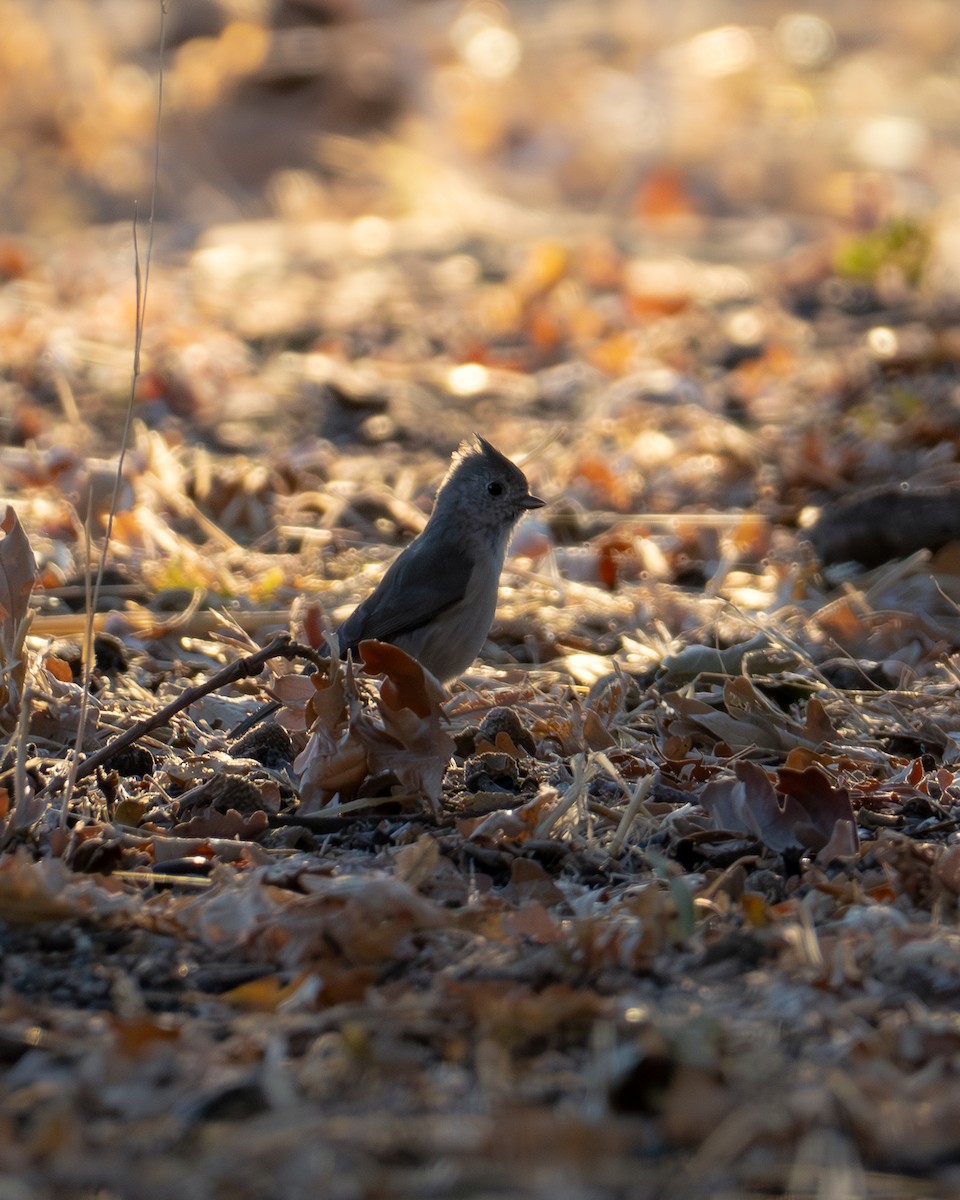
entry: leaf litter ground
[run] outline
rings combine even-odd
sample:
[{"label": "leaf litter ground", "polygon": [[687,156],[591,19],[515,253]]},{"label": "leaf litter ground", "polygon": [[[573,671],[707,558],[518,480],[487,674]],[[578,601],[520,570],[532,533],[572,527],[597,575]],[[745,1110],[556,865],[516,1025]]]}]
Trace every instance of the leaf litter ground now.
[{"label": "leaf litter ground", "polygon": [[[600,217],[515,205],[463,187],[455,215],[420,197],[407,216],[266,220],[209,227],[186,257],[173,232],[160,231],[134,427],[102,593],[81,762],[179,698],[192,700],[71,787],[67,767],[80,730],[88,515],[96,548],[114,484],[116,437],[128,387],[134,316],[128,228],[0,245],[4,531],[0,546],[0,946],[0,1173],[17,1196],[537,1196],[944,1195],[957,1189],[960,1001],[956,455],[960,313],[945,280],[955,224],[883,223],[864,237],[782,223],[767,246],[754,219],[706,221],[681,176],[639,194],[637,215]],[[282,657],[257,675],[206,692],[211,676],[287,631],[312,648],[373,585],[391,555],[421,528],[451,448],[474,428],[517,457],[560,432],[526,467],[549,508],[517,536],[484,660],[442,698],[408,664],[372,647],[385,676],[324,668],[315,683]],[[279,724],[229,735],[269,690],[283,701]]]},{"label": "leaf litter ground", "polygon": [[[202,1193],[297,1194],[308,1184],[332,1196],[365,1194],[388,1178],[391,1195],[538,1195],[561,1184],[572,1196],[812,1193],[822,1180],[851,1180],[852,1195],[905,1195],[950,1185],[957,1151],[956,1009],[960,987],[956,764],[958,623],[948,545],[872,571],[825,571],[795,526],[802,501],[826,498],[822,475],[867,484],[928,452],[909,415],[870,445],[880,465],[843,458],[851,415],[833,395],[816,414],[799,402],[805,371],[865,372],[859,350],[806,351],[811,326],[785,315],[783,293],[757,287],[778,347],[742,408],[683,393],[683,373],[643,367],[609,384],[575,365],[563,387],[528,338],[526,370],[485,378],[491,399],[458,396],[455,366],[425,382],[417,365],[367,365],[363,381],[392,434],[381,442],[365,406],[331,378],[348,368],[313,351],[322,411],[359,423],[344,441],[304,435],[296,405],[277,414],[290,440],[254,458],[216,448],[217,420],[141,416],[125,480],[95,646],[86,755],[287,626],[312,645],[372,585],[394,547],[421,527],[444,456],[421,443],[402,403],[447,410],[448,429],[476,424],[503,447],[529,448],[567,406],[568,431],[528,465],[536,490],[554,499],[547,519],[520,532],[485,660],[444,698],[388,657],[385,682],[339,667],[305,678],[289,663],[201,697],[68,791],[63,785],[80,709],[83,541],[74,515],[105,497],[86,424],[61,441],[63,410],[37,406],[38,437],[4,460],[4,478],[37,557],[36,615],[25,643],[17,605],[34,568],[12,511],[5,527],[3,645],[7,675],[3,858],[0,862],[4,1166],[42,1194],[87,1188],[158,1197],[197,1181]],[[229,733],[268,687],[284,701],[280,725],[259,726],[238,745]],[[945,373],[904,378],[933,392],[923,423],[953,422]],[[694,294],[688,312],[659,318],[659,336],[687,346],[704,317]],[[246,351],[245,371],[269,377],[296,354]],[[160,274],[157,291],[187,289],[195,264]],[[180,368],[185,393],[204,385]]]}]

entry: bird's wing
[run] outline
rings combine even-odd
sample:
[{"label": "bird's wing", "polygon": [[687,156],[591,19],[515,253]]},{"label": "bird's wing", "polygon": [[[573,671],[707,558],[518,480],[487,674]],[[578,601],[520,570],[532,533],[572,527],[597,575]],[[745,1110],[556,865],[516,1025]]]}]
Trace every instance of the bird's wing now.
[{"label": "bird's wing", "polygon": [[340,654],[356,647],[361,640],[372,638],[389,641],[422,628],[465,597],[475,560],[461,545],[418,540],[410,545],[391,565],[378,586],[354,611],[339,629]]}]

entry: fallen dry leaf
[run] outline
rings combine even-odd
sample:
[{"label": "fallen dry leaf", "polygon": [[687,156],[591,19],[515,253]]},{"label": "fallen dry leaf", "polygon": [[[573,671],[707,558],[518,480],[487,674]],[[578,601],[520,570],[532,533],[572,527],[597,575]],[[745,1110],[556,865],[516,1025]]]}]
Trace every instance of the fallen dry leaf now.
[{"label": "fallen dry leaf", "polygon": [[408,709],[420,717],[426,717],[435,712],[446,697],[443,687],[418,661],[404,651],[389,643],[365,639],[358,648],[366,671],[371,674],[386,676],[380,692],[383,702],[392,709]]},{"label": "fallen dry leaf", "polygon": [[8,505],[0,526],[3,536],[0,540],[0,727],[10,730],[15,725],[23,691],[26,669],[24,642],[29,624],[29,601],[37,576],[37,566],[26,534],[12,506]]},{"label": "fallen dry leaf", "polygon": [[701,791],[700,800],[710,816],[714,828],[734,832],[746,832],[755,835],[770,849],[780,852],[791,849],[821,850],[834,836],[839,821],[848,824],[850,831],[842,844],[857,847],[852,807],[846,790],[834,787],[820,767],[811,766],[802,771],[781,770],[778,774],[780,795],[774,788],[767,773],[756,764],[741,761],[734,764],[734,778],[709,782]]}]

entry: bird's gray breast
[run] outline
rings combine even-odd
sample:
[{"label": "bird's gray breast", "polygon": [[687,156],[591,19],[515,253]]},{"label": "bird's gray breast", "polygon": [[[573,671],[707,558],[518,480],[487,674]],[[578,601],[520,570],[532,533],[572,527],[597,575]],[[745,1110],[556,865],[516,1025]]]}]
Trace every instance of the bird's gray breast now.
[{"label": "bird's gray breast", "polygon": [[399,645],[417,658],[440,680],[451,679],[465,671],[476,659],[489,632],[496,611],[502,556],[486,552],[476,556],[463,597],[429,623],[397,640]]}]

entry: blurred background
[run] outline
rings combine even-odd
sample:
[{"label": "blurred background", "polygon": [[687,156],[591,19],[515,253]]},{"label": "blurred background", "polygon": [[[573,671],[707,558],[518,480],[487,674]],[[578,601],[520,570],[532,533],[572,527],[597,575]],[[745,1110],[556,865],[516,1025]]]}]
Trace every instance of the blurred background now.
[{"label": "blurred background", "polygon": [[[467,0],[167,0],[163,127],[158,214],[188,234],[214,222],[264,216],[295,220],[447,210],[476,188],[532,207],[564,206],[641,220],[659,236],[697,234],[705,220],[770,215],[801,224],[831,218],[863,229],[898,213],[929,214],[955,195],[960,170],[960,5],[945,0],[843,0],[800,7],[771,0]],[[96,222],[129,221],[135,201],[148,204],[153,167],[161,0],[0,0],[0,211],[5,232],[47,233]],[[779,253],[785,231],[759,224],[758,252]]]},{"label": "blurred background", "polygon": [[[325,479],[349,468],[327,459],[332,447],[371,450],[375,470],[395,484],[410,451],[431,455],[417,468],[431,481],[458,439],[478,427],[507,446],[530,446],[565,422],[570,434],[546,456],[544,470],[583,508],[626,513],[775,503],[790,518],[813,497],[956,465],[960,449],[960,5],[950,0],[844,0],[803,6],[758,0],[167,0],[162,39],[160,0],[0,0],[0,441],[26,449],[17,488],[38,475],[31,447],[112,453],[127,405],[136,312],[131,221],[150,212],[161,61],[163,90],[155,252],[135,417],[167,441],[280,461],[277,477],[291,493],[312,487],[291,446]],[[272,528],[267,502],[253,531]],[[735,462],[717,465],[724,437]]]}]

